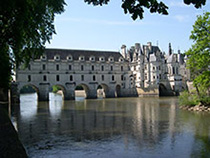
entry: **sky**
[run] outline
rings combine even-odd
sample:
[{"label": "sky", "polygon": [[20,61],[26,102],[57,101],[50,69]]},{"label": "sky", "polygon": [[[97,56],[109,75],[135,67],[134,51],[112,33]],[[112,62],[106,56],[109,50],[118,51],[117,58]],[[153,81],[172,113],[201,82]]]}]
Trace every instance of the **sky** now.
[{"label": "sky", "polygon": [[169,15],[151,14],[146,8],[144,14],[144,19],[132,20],[130,14],[124,14],[122,7],[121,9],[122,0],[110,0],[109,5],[99,6],[95,6],[89,5],[82,0],[66,0],[67,6],[65,6],[65,12],[56,16],[54,25],[55,24],[56,33],[53,37],[50,43],[46,44],[47,48],[76,49],[95,50],[116,51],[120,51],[122,44],[126,45],[128,49],[136,43],[139,43],[146,46],[147,42],[152,42],[152,45],[158,46],[164,52],[168,53],[168,46],[170,42],[173,50],[176,54],[179,48],[182,53],[190,48],[193,43],[189,38],[192,29],[198,15],[202,15],[204,11],[210,11],[210,2],[207,0],[206,5],[200,9],[197,9],[192,6],[185,5],[182,0],[162,0],[169,8]]}]

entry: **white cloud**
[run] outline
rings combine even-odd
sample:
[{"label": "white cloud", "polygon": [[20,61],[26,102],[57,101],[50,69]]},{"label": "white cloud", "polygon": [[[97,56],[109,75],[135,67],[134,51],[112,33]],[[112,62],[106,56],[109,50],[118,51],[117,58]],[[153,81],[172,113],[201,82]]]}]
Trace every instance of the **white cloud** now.
[{"label": "white cloud", "polygon": [[175,19],[180,22],[187,22],[189,20],[190,16],[188,15],[175,15],[174,18]]}]

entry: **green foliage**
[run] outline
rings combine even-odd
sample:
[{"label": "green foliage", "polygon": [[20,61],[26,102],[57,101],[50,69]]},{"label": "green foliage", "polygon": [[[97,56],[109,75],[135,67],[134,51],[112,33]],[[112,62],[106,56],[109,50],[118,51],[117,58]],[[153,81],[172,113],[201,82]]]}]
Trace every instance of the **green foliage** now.
[{"label": "green foliage", "polygon": [[0,87],[3,88],[8,88],[9,78],[11,73],[11,69],[23,62],[27,65],[32,58],[39,56],[42,52],[44,48],[45,43],[50,40],[52,36],[55,32],[54,24],[54,20],[55,14],[59,14],[63,12],[65,3],[64,0],[34,0],[36,1],[28,0],[6,0],[0,1],[0,50],[1,56],[0,60],[1,66],[1,79],[2,80]]},{"label": "green foliage", "polygon": [[62,90],[59,86],[55,85],[52,87],[52,92],[55,93],[56,93],[60,90]]},{"label": "green foliage", "polygon": [[188,58],[187,65],[190,70],[190,71],[194,86],[198,88],[197,89],[198,93],[205,93],[202,95],[206,95],[210,88],[210,38],[210,13],[208,12],[207,12],[202,15],[204,16],[198,16],[196,21],[194,25],[193,26],[193,30],[191,33],[190,40],[191,38],[194,42],[194,43],[190,49],[186,52],[186,54]]},{"label": "green foliage", "polygon": [[[162,2],[158,2],[158,0],[122,0],[122,4],[121,6],[123,9],[125,14],[129,13],[130,14],[131,14],[132,19],[135,20],[139,17],[141,19],[143,19],[144,8],[148,9],[151,13],[157,13],[165,15],[169,14],[168,13],[168,7],[161,1]],[[200,8],[203,4],[204,6],[206,2],[206,0],[184,0],[184,3],[188,5],[193,4],[196,8]],[[108,4],[109,1],[110,3],[110,0],[83,0],[89,4],[97,5],[101,5]]]},{"label": "green foliage", "polygon": [[181,93],[179,97],[179,105],[190,106],[194,106],[198,104],[199,103],[198,96],[195,94],[191,94],[186,91],[185,91]]}]

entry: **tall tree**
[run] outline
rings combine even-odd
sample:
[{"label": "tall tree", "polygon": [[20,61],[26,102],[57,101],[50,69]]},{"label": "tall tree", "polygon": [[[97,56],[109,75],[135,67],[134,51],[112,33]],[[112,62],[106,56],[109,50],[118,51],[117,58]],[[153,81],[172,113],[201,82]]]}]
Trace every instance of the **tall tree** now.
[{"label": "tall tree", "polygon": [[31,58],[38,55],[44,48],[45,43],[50,40],[52,36],[55,32],[54,24],[54,20],[55,14],[59,14],[63,12],[65,3],[64,0],[6,0],[2,0],[0,3],[0,61],[1,67],[0,76],[0,91],[3,88],[8,88],[9,78],[11,70],[15,62],[18,66],[22,62],[29,62]]},{"label": "tall tree", "polygon": [[202,15],[198,16],[196,21],[194,25],[193,24],[193,29],[191,33],[190,39],[193,40],[194,44],[192,46],[186,53],[188,57],[188,59],[187,64],[190,70],[193,81],[193,83],[197,90],[199,96],[200,92],[204,93],[208,92],[209,97],[210,95],[210,12],[206,12]]}]

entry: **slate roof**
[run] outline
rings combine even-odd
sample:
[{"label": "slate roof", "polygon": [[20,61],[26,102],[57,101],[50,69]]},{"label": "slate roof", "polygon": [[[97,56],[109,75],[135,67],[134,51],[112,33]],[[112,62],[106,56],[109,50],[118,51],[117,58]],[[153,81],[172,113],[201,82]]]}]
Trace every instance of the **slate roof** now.
[{"label": "slate roof", "polygon": [[53,59],[54,59],[54,56],[59,55],[61,60],[66,60],[67,56],[70,56],[70,54],[73,58],[73,60],[79,60],[80,55],[81,56],[84,56],[85,60],[89,60],[89,58],[93,56],[95,57],[95,61],[99,61],[100,56],[101,57],[105,57],[105,61],[107,61],[109,57],[113,57],[114,59],[114,61],[119,61],[120,56],[121,57],[123,58],[123,57],[119,52],[111,51],[101,51],[85,50],[81,50],[65,49],[45,49],[45,53],[46,55],[48,60]]}]

